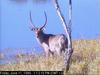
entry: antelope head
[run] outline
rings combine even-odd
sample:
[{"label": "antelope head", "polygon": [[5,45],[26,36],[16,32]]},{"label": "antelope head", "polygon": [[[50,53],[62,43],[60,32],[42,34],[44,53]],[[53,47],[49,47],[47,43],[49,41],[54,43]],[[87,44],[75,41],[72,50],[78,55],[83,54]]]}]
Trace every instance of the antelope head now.
[{"label": "antelope head", "polygon": [[31,11],[30,14],[30,21],[31,29],[30,27],[31,31],[34,31],[37,37],[40,35],[41,35],[42,32],[43,34],[43,30],[47,23],[47,16],[45,10],[44,12],[45,18],[45,22],[40,28],[36,27],[35,26],[32,22]]}]

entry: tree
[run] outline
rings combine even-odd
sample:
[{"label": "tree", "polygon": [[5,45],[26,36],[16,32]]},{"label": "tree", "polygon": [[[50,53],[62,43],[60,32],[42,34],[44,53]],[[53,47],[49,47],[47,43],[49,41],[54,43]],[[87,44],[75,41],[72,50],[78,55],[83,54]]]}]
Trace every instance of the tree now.
[{"label": "tree", "polygon": [[73,52],[72,45],[71,32],[72,18],[72,2],[73,1],[69,0],[69,24],[67,24],[62,13],[58,3],[58,0],[53,0],[54,2],[54,4],[56,11],[62,22],[62,24],[66,33],[68,41],[68,49],[66,49],[64,56],[64,64],[65,66],[64,69],[66,73],[69,69],[70,60]]}]

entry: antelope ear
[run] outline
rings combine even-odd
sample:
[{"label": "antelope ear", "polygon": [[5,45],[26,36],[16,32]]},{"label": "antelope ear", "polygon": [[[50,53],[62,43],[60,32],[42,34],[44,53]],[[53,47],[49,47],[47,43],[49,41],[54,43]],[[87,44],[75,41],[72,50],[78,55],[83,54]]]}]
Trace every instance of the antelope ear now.
[{"label": "antelope ear", "polygon": [[32,31],[36,30],[34,29],[36,28],[30,27],[28,28]]},{"label": "antelope ear", "polygon": [[45,26],[44,28],[40,28],[40,30],[46,30]]},{"label": "antelope ear", "polygon": [[31,27],[31,31],[34,31],[36,29],[32,28]]}]

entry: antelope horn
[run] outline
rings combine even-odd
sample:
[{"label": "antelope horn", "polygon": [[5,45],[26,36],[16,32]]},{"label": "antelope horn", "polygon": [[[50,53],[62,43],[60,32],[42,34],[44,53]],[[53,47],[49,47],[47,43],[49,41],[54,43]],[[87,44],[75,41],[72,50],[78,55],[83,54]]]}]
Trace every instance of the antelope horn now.
[{"label": "antelope horn", "polygon": [[45,21],[44,25],[39,29],[42,29],[46,26],[47,22],[47,16],[45,10],[44,12],[45,17]]},{"label": "antelope horn", "polygon": [[32,27],[32,29],[35,29],[36,28],[33,23],[32,21],[31,12],[31,10],[29,16],[30,14],[30,24]]}]

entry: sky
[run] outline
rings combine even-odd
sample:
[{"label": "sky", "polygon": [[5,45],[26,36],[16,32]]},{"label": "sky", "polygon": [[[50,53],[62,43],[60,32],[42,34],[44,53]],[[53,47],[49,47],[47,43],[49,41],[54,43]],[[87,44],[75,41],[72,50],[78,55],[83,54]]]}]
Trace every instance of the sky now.
[{"label": "sky", "polygon": [[[44,15],[44,11],[46,11],[48,20],[47,26],[45,28],[44,32],[46,33],[59,34],[63,33],[65,34],[62,24],[57,14],[52,2],[50,1],[49,1],[46,3],[38,4],[40,3],[32,3],[32,1],[30,0],[26,3],[21,4],[17,4],[8,0],[0,0],[0,51],[1,49],[10,48],[36,48],[39,46],[40,46],[37,41],[35,37],[35,36],[34,32],[30,31],[29,26],[29,14],[30,10],[32,12],[32,16],[33,22],[35,25],[35,26],[39,27],[43,24],[45,20]],[[73,4],[73,12],[72,18],[73,16],[72,25],[72,39],[95,39],[100,38],[100,0],[72,0]],[[63,14],[65,18],[67,23],[68,23],[68,0],[59,0],[59,4],[61,8]]]}]

